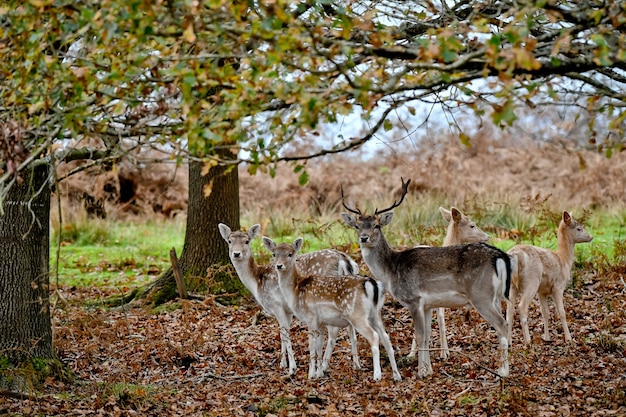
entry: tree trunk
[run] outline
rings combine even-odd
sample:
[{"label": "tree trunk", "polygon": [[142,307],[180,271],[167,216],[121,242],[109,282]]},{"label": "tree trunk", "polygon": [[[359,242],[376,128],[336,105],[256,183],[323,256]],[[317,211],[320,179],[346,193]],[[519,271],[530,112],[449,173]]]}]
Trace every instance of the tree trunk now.
[{"label": "tree trunk", "polygon": [[206,176],[201,175],[202,163],[192,162],[189,166],[189,198],[185,239],[180,259],[183,275],[205,276],[207,267],[218,264],[224,264],[229,262],[228,249],[219,232],[217,225],[221,222],[228,224],[235,230],[239,230],[239,185],[238,170],[236,166],[230,166],[230,170],[222,166],[218,166],[211,168]]},{"label": "tree trunk", "polygon": [[[201,174],[203,164],[199,162],[189,162],[189,191],[186,228],[184,244],[179,261],[183,275],[190,289],[195,286],[188,279],[192,277],[206,277],[208,268],[217,265],[223,265],[229,262],[228,249],[220,234],[217,225],[220,221],[225,223],[235,230],[239,229],[239,182],[237,166],[224,166],[220,165],[211,167],[206,176]],[[171,267],[145,289],[143,295],[148,296],[157,305],[175,298],[177,293],[175,279]],[[233,156],[228,149],[220,154],[222,160]]]},{"label": "tree trunk", "polygon": [[53,347],[49,295],[49,233],[50,189],[48,185],[48,166],[40,165],[23,173],[24,182],[20,185],[14,184],[9,191],[6,200],[2,202],[5,212],[4,216],[0,217],[0,357],[8,358],[12,363],[19,363],[33,358],[54,359],[55,355]]}]

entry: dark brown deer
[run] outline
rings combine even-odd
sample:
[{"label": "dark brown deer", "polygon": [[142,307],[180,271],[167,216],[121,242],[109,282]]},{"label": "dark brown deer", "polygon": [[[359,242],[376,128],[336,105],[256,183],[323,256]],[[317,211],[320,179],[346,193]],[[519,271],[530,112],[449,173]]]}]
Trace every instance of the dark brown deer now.
[{"label": "dark brown deer", "polygon": [[[447,232],[442,246],[450,246],[462,244],[481,242],[487,242],[489,239],[489,235],[483,231],[468,217],[454,207],[449,210],[439,206],[439,210],[444,220],[448,222]],[[440,347],[439,354],[440,358],[446,360],[449,356],[449,349],[447,341],[446,323],[445,318],[445,308],[437,308],[437,322],[439,327],[440,339]],[[414,358],[417,353],[417,343],[414,337],[409,358]]]},{"label": "dark brown deer", "polygon": [[382,228],[390,223],[393,217],[392,209],[400,205],[408,191],[409,179],[406,183],[402,179],[402,194],[400,200],[383,210],[376,209],[372,216],[347,206],[342,192],[343,205],[351,214],[341,213],[345,223],[356,229],[363,258],[372,273],[399,302],[408,309],[413,319],[418,347],[418,375],[422,377],[432,374],[429,349],[432,309],[440,307],[448,308],[461,307],[470,304],[495,328],[499,339],[500,359],[499,375],[505,377],[509,375],[508,350],[508,327],[502,313],[501,299],[508,296],[510,284],[511,266],[510,258],[505,252],[484,243],[438,247],[419,247],[403,250],[394,250],[385,239]]}]

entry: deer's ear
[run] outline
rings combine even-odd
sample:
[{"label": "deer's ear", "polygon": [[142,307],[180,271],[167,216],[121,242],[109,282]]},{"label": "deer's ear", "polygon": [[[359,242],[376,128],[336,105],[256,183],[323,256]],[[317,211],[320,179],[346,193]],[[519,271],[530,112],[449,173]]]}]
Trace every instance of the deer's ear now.
[{"label": "deer's ear", "polygon": [[439,207],[439,210],[444,220],[449,223],[451,221],[452,217],[452,215],[450,211],[443,207]]},{"label": "deer's ear", "polygon": [[300,237],[296,239],[295,239],[292,245],[293,248],[296,253],[299,252],[302,247],[303,243],[303,239],[304,238]]},{"label": "deer's ear", "polygon": [[352,215],[347,213],[341,213],[341,217],[344,222],[348,225],[352,227],[357,227],[357,224],[355,216]]},{"label": "deer's ear", "polygon": [[393,217],[393,211],[389,211],[384,213],[380,216],[379,223],[381,227],[384,226],[388,225],[391,221]]},{"label": "deer's ear", "polygon": [[572,218],[570,214],[566,211],[564,211],[563,214],[562,218],[564,223],[569,226],[572,222]]},{"label": "deer's ear", "polygon": [[454,207],[452,207],[451,210],[452,219],[453,219],[455,223],[457,223],[461,222],[463,215],[459,210]]},{"label": "deer's ear", "polygon": [[260,225],[258,224],[254,224],[256,225],[251,226],[248,231],[248,235],[251,240],[255,238],[258,234],[260,230]]},{"label": "deer's ear", "polygon": [[231,228],[226,225],[222,223],[219,223],[218,226],[220,233],[224,240],[228,241],[228,239],[231,233]]},{"label": "deer's ear", "polygon": [[262,241],[264,245],[267,250],[273,253],[273,251],[276,245],[275,244],[271,239],[265,236],[263,236],[262,239]]}]

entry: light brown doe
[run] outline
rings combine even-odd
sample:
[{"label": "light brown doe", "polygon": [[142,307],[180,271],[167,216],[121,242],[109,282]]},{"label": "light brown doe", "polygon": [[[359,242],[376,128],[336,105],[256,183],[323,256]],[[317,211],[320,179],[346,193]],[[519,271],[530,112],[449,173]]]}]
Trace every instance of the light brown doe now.
[{"label": "light brown doe", "polygon": [[321,326],[342,327],[351,326],[369,341],[373,358],[374,380],[380,380],[382,376],[380,361],[379,343],[381,342],[385,348],[392,368],[394,381],[401,380],[390,339],[384,328],[381,316],[381,310],[384,299],[383,284],[371,278],[352,275],[342,277],[318,275],[302,276],[296,267],[296,258],[304,239],[298,238],[291,244],[277,244],[264,235],[263,242],[265,246],[274,256],[274,264],[278,274],[280,289],[289,306],[299,320],[306,324],[308,329],[310,361],[308,377],[312,379],[323,376],[325,370],[322,360],[321,350],[323,343],[323,334],[320,330]]},{"label": "light brown doe", "polygon": [[528,312],[529,306],[536,294],[539,300],[544,326],[543,340],[547,341],[551,340],[549,327],[550,315],[548,301],[549,295],[553,299],[562,327],[565,341],[571,341],[572,337],[568,328],[563,300],[564,292],[571,278],[571,271],[575,257],[574,247],[576,243],[591,242],[593,238],[568,212],[564,210],[557,232],[557,247],[556,251],[530,245],[516,245],[507,252],[514,261],[510,298],[511,302],[507,307],[507,319],[509,327],[509,340],[511,340],[516,300],[519,295],[518,309],[525,344],[530,344],[531,338],[528,323]]},{"label": "light brown doe", "polygon": [[[256,224],[250,227],[247,232],[239,231],[232,231],[229,227],[221,222],[218,226],[221,235],[228,245],[230,259],[241,281],[251,293],[259,305],[269,314],[276,318],[279,323],[281,342],[281,360],[280,364],[282,368],[288,367],[288,373],[293,374],[296,369],[296,364],[290,334],[293,313],[280,291],[277,274],[273,265],[259,265],[255,262],[250,245],[251,241],[257,236],[260,230],[260,225]],[[347,271],[359,266],[347,254],[334,250],[324,250],[303,255],[303,261],[299,267],[303,274],[309,274],[322,271],[329,275],[345,275]],[[327,367],[340,329],[336,327],[327,327],[329,335],[325,353],[323,367]],[[357,348],[356,334],[353,328],[348,328],[353,358],[353,365],[356,370],[361,368],[358,357]]]}]

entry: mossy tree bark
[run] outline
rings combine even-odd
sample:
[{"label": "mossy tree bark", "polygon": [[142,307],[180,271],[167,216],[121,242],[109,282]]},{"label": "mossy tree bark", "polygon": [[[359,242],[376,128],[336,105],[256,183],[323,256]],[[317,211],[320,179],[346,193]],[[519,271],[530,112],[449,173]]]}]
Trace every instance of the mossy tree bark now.
[{"label": "mossy tree bark", "polygon": [[[233,165],[219,165],[211,167],[206,175],[202,175],[203,164],[199,162],[189,162],[189,194],[186,229],[183,248],[179,260],[183,276],[191,290],[195,286],[188,281],[192,277],[206,277],[208,268],[217,265],[223,265],[229,262],[228,249],[219,232],[217,224],[221,222],[225,223],[235,230],[240,228],[239,189],[239,180],[237,167]],[[160,304],[176,297],[177,293],[175,280],[172,269],[170,268],[158,278],[146,287],[142,294],[155,304]],[[219,155],[222,159],[233,157],[229,150],[225,150]]]},{"label": "mossy tree bark", "polygon": [[49,294],[49,224],[50,204],[49,171],[47,165],[41,164],[22,173],[23,182],[12,186],[8,192],[7,198],[2,202],[5,214],[0,219],[0,356],[10,359],[11,362],[18,363],[35,358],[42,359],[55,359],[55,352],[53,346]]}]

